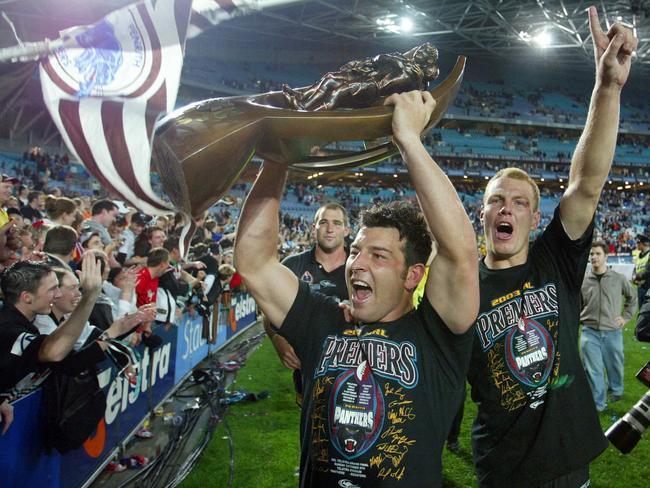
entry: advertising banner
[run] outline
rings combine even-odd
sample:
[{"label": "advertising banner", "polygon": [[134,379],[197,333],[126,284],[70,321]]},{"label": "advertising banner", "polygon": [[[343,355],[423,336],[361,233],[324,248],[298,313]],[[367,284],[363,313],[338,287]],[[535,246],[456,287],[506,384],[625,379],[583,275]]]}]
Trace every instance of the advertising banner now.
[{"label": "advertising banner", "polygon": [[141,345],[135,349],[138,360],[138,382],[131,385],[122,375],[118,376],[116,368],[111,361],[105,361],[97,366],[99,384],[106,396],[106,411],[96,430],[79,449],[62,455],[57,452],[47,452],[40,434],[44,431],[42,409],[42,390],[35,391],[14,403],[14,422],[6,434],[0,437],[0,472],[2,476],[1,486],[46,486],[50,488],[75,488],[84,484],[110,455],[112,451],[138,427],[158,403],[174,390],[183,377],[212,352],[219,349],[225,342],[254,323],[256,319],[256,303],[248,293],[234,293],[227,301],[227,306],[220,305],[216,344],[210,346],[203,336],[203,319],[198,315],[184,314],[179,324],[170,327],[158,326],[154,332],[163,339],[162,345],[153,351]]}]

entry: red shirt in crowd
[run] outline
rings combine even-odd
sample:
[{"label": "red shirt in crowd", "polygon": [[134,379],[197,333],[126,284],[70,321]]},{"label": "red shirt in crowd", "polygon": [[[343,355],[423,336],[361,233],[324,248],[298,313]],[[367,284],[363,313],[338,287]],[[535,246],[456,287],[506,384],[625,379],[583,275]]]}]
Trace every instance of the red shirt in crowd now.
[{"label": "red shirt in crowd", "polygon": [[154,278],[153,279],[148,268],[146,267],[140,270],[135,290],[137,299],[136,303],[137,307],[147,304],[156,302],[156,298],[159,280],[158,277]]}]

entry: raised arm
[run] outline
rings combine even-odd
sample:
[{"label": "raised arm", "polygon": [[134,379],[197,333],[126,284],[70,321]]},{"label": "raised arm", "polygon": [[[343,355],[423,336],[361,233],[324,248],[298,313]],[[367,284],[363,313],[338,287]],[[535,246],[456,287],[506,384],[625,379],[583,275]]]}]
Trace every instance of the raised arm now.
[{"label": "raised arm", "polygon": [[266,161],[244,204],[239,219],[235,244],[235,267],[242,277],[249,291],[273,325],[281,326],[295,299],[298,289],[298,279],[291,271],[280,263],[277,258],[277,238],[279,227],[279,209],[287,173],[286,167]]},{"label": "raised arm", "polygon": [[84,255],[80,275],[80,283],[83,293],[79,303],[68,319],[44,340],[39,351],[39,360],[43,362],[57,362],[62,360],[70,353],[83,330],[101,290],[102,280],[100,268],[95,255],[89,252]]},{"label": "raised arm", "polygon": [[479,304],[478,257],[475,233],[458,195],[447,177],[431,157],[421,142],[420,136],[436,104],[429,92],[414,91],[389,97],[385,103],[395,105],[393,117],[393,139],[397,145],[405,162],[420,205],[438,248],[430,267],[425,292],[430,303],[453,332],[462,333],[470,328],[477,316]]},{"label": "raised arm", "polygon": [[596,80],[590,103],[586,124],[574,153],[570,169],[569,183],[560,205],[560,214],[565,230],[572,239],[577,239],[585,232],[593,216],[614,157],[619,121],[621,91],[628,78],[632,54],[638,42],[630,30],[619,24],[614,24],[607,33],[603,32],[600,26],[596,9],[593,5],[589,10],[589,21],[595,56]]}]

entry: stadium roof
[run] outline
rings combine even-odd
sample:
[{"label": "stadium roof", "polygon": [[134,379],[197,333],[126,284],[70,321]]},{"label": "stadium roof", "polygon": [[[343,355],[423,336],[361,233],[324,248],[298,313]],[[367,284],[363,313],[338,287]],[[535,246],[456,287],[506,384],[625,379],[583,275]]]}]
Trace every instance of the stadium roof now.
[{"label": "stadium roof", "polygon": [[[574,68],[589,76],[593,71],[592,50],[586,11],[591,2],[552,0],[469,0],[258,0],[269,6],[257,13],[236,18],[216,26],[187,43],[186,58],[198,57],[208,73],[212,68],[209,62],[203,64],[203,56],[224,61],[239,60],[255,62],[254,58],[282,62],[297,62],[297,70],[303,69],[300,63],[317,62],[331,66],[381,52],[405,51],[415,45],[429,40],[441,50],[441,62],[454,60],[460,53],[469,57],[469,68],[478,66],[477,60],[501,63],[510,71],[509,62],[543,60],[543,68]],[[61,30],[74,26],[92,24],[117,8],[133,3],[133,0],[0,0],[0,9],[12,25],[0,16],[0,48],[17,45],[17,40],[31,42],[57,38]],[[4,91],[1,83],[0,137],[12,136],[20,139],[34,129],[45,145],[59,141],[57,132],[42,103],[38,82],[33,76],[24,92]],[[635,28],[639,42],[631,80],[645,91],[645,77],[650,71],[650,0],[598,1],[599,16],[605,29],[616,20]],[[0,81],[23,71],[28,75],[29,66],[0,64]],[[549,47],[542,49],[534,40],[544,30],[548,33]]]},{"label": "stadium roof", "polygon": [[[442,50],[456,54],[509,59],[516,57],[538,56],[541,48],[559,64],[577,64],[593,66],[591,40],[586,11],[589,5],[596,3],[602,25],[607,28],[616,21],[635,29],[639,40],[636,63],[650,65],[650,0],[635,0],[587,2],[582,1],[544,0],[515,1],[509,0],[473,0],[468,1],[446,0],[305,0],[265,10],[258,14],[236,19],[218,28],[223,36],[258,39],[261,35],[271,39],[290,40],[299,45],[321,45],[330,50],[333,46],[357,43],[378,46],[386,44],[410,46],[429,40]],[[540,45],[545,39],[549,44],[544,49]]]},{"label": "stadium roof", "polygon": [[[448,0],[262,0],[273,5],[258,13],[237,18],[217,26],[200,37],[202,45],[221,41],[252,49],[276,48],[310,50],[347,55],[352,44],[360,51],[376,52],[401,50],[426,41],[432,42],[443,52],[484,58],[521,59],[542,55],[560,65],[592,66],[592,52],[586,10],[591,3],[597,5],[602,24],[606,27],[618,21],[636,30],[639,42],[635,64],[641,65],[644,73],[650,65],[650,0],[597,1],[593,2],[561,0],[472,0],[468,1]],[[71,26],[93,23],[107,13],[134,0],[3,0],[0,7],[13,22],[20,39],[33,41],[57,37],[57,31]],[[0,18],[0,48],[16,43],[9,25]],[[549,42],[546,48],[539,47],[540,42]],[[192,43],[187,53],[192,56]]]}]

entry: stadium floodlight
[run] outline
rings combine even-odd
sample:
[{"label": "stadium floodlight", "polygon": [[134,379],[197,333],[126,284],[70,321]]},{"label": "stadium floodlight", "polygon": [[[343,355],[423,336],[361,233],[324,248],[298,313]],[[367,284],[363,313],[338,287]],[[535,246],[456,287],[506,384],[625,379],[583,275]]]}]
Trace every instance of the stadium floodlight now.
[{"label": "stadium floodlight", "polygon": [[544,49],[550,47],[552,41],[552,37],[548,30],[544,29],[534,36],[533,39],[534,43],[539,47]]},{"label": "stadium floodlight", "polygon": [[401,18],[400,27],[402,32],[405,33],[409,32],[413,29],[414,25],[412,20],[408,17],[403,17]]}]

